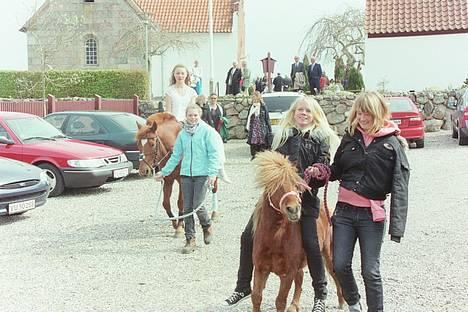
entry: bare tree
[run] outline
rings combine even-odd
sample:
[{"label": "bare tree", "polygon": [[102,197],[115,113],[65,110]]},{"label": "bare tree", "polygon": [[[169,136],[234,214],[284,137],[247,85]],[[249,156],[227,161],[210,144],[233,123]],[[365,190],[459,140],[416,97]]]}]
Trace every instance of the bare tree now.
[{"label": "bare tree", "polygon": [[[345,62],[347,68],[353,67],[355,63],[364,64],[364,42],[365,38],[364,23],[364,12],[358,9],[353,8],[349,8],[342,14],[323,17],[314,23],[307,32],[301,44],[300,48],[305,50],[309,55],[315,55],[320,58],[336,59],[340,59]],[[358,60],[356,56],[362,54],[362,59]]]}]

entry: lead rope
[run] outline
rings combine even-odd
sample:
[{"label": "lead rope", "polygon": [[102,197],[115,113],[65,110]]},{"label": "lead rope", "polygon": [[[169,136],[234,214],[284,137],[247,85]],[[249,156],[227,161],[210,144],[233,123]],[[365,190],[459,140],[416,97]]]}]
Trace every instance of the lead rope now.
[{"label": "lead rope", "polygon": [[[156,219],[163,220],[169,220],[171,221],[183,219],[187,217],[191,216],[198,212],[203,206],[206,206],[206,203],[208,196],[207,196],[209,192],[212,192],[213,187],[208,186],[204,201],[190,213],[181,215],[180,216],[176,216],[165,218],[158,218]],[[161,187],[156,205],[156,214],[158,213],[158,209],[163,192],[164,184],[164,180],[162,180],[161,183]]]},{"label": "lead rope", "polygon": [[[328,184],[331,173],[330,167],[322,163],[316,163],[311,166],[319,170],[319,174],[316,178],[316,179],[321,181],[325,181],[324,192],[324,206],[328,222],[331,227],[333,225],[332,224],[330,212],[328,207],[327,198]],[[305,180],[308,185],[312,177],[309,169],[308,167],[305,171],[304,176],[304,180]]]}]

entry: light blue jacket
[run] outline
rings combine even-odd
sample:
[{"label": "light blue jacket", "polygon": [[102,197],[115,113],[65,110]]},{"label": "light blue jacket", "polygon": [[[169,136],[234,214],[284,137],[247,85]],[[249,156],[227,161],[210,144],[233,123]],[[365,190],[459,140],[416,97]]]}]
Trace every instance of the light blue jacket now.
[{"label": "light blue jacket", "polygon": [[181,160],[181,175],[194,177],[195,176],[217,176],[220,165],[220,153],[217,142],[219,134],[214,129],[200,119],[199,125],[192,136],[183,129],[180,132],[177,137],[172,154],[168,161],[161,171],[162,175],[166,176],[172,173],[172,172]]}]

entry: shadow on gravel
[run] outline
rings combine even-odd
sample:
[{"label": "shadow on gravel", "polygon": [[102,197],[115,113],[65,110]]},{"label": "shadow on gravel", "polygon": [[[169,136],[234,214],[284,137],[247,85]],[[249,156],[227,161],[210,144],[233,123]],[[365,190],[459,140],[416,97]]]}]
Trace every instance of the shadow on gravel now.
[{"label": "shadow on gravel", "polygon": [[110,192],[112,190],[108,188],[98,187],[93,187],[91,188],[83,188],[71,189],[67,189],[59,196],[62,197],[83,197],[91,195],[97,195]]},{"label": "shadow on gravel", "polygon": [[1,216],[0,219],[0,225],[5,225],[10,224],[31,218],[27,215],[8,215],[6,216]]}]

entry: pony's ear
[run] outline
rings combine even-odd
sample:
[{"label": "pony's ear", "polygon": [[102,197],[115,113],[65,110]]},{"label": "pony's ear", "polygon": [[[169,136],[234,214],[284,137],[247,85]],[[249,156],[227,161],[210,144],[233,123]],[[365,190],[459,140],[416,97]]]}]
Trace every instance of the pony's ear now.
[{"label": "pony's ear", "polygon": [[137,122],[136,122],[138,130],[142,130],[140,129],[144,126],[142,125]]},{"label": "pony's ear", "polygon": [[157,124],[154,120],[153,123],[150,125],[149,130],[153,132],[156,132],[157,128]]}]

